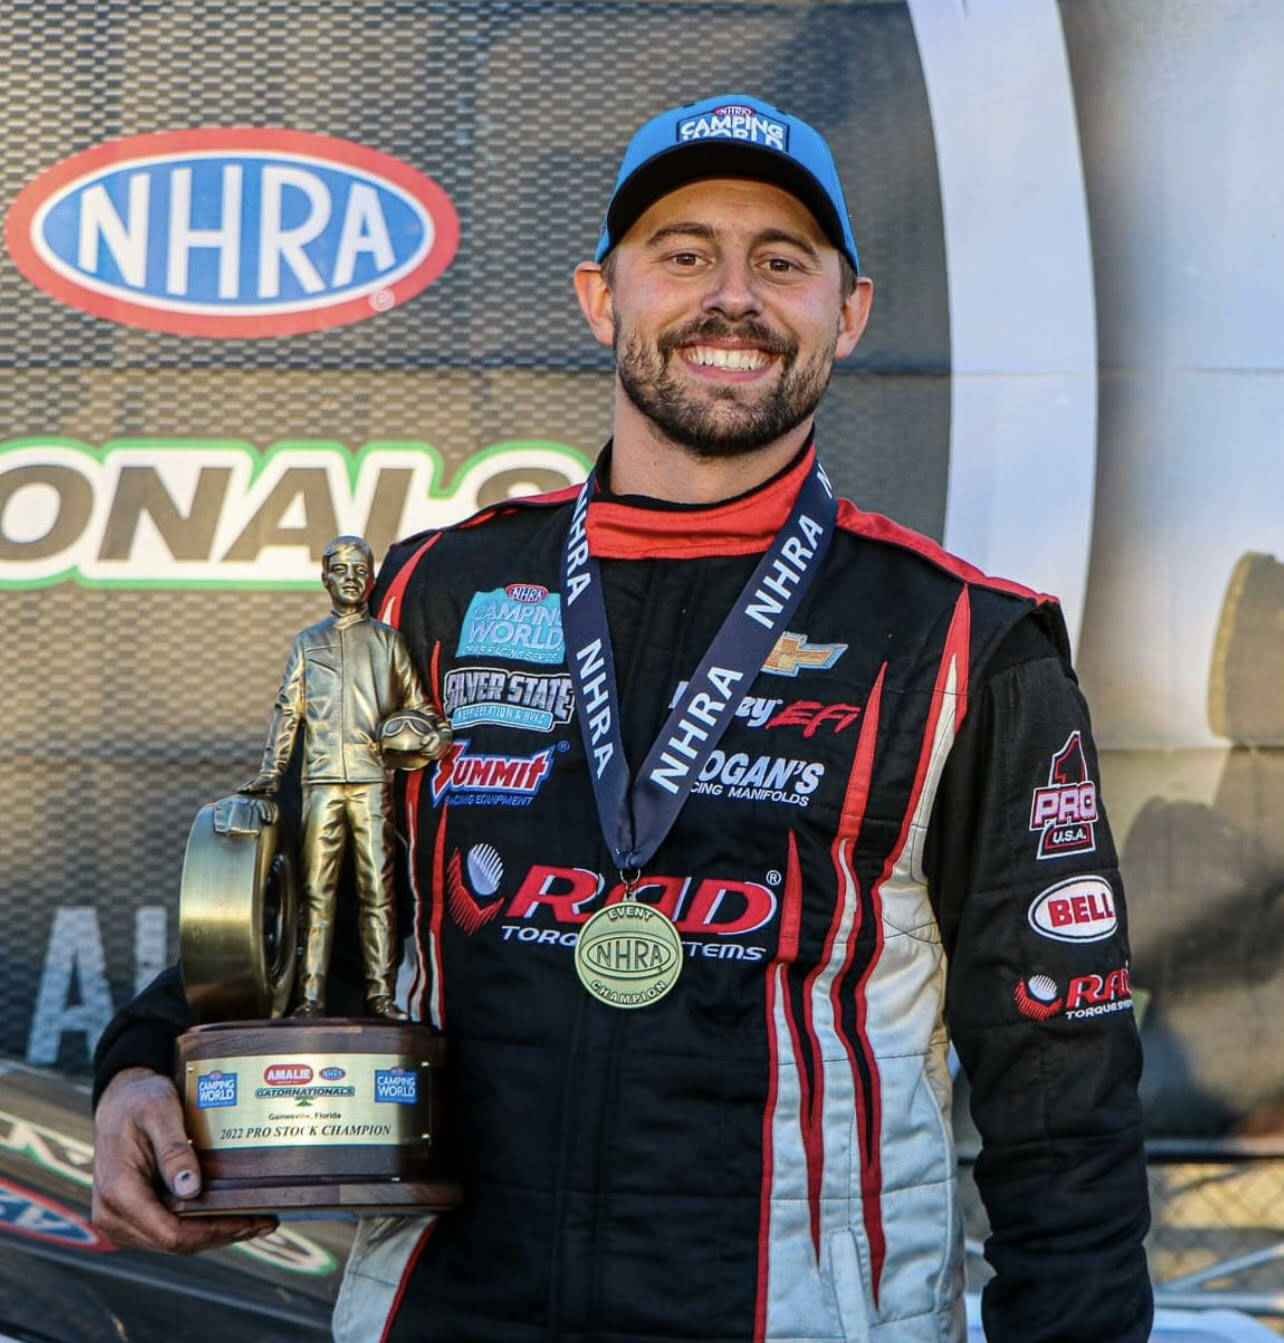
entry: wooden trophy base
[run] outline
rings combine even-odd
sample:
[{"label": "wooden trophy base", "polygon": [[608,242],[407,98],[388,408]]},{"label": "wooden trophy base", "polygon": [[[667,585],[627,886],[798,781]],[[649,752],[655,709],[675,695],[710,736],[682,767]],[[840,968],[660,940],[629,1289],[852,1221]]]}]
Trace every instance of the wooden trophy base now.
[{"label": "wooden trophy base", "polygon": [[433,1181],[344,1182],[331,1185],[302,1187],[288,1184],[243,1185],[238,1182],[222,1182],[193,1199],[180,1199],[168,1194],[163,1201],[171,1211],[187,1216],[242,1215],[273,1215],[304,1211],[311,1213],[330,1211],[357,1214],[424,1214],[452,1210],[462,1201],[459,1183],[446,1178]]},{"label": "wooden trophy base", "polygon": [[431,1026],[383,1021],[322,1018],[223,1023],[196,1027],[176,1043],[177,1078],[188,1130],[202,1170],[203,1190],[198,1198],[165,1200],[181,1215],[339,1211],[348,1212],[439,1212],[459,1205],[460,1187],[446,1175],[439,1140],[444,1040]]}]

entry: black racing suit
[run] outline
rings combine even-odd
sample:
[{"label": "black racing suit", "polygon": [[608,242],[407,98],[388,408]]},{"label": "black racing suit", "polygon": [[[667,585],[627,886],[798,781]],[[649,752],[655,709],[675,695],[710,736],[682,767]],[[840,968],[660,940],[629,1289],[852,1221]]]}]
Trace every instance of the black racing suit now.
[{"label": "black racing suit", "polygon": [[[417,964],[409,1006],[450,1040],[452,1133],[465,1206],[430,1222],[365,1224],[335,1313],[337,1338],[491,1343],[864,1340],[961,1340],[962,1240],[950,1135],[947,1030],[968,1073],[983,1150],[975,1172],[993,1227],[984,1314],[991,1343],[1148,1339],[1152,1301],[1141,1243],[1148,1220],[1126,932],[1114,847],[1097,799],[1097,759],[1054,602],[979,573],[912,532],[844,502],[824,565],[645,872],[639,894],[675,919],[686,957],[675,989],[649,1006],[622,1011],[589,998],[571,964],[578,928],[622,887],[602,838],[566,666],[558,603],[559,563],[575,491],[498,506],[458,526],[400,543],[385,562],[371,608],[403,631],[430,694],[454,720],[455,746],[442,762],[409,778],[402,798]],[[770,483],[734,501],[702,508],[596,495],[589,511],[589,541],[601,564],[628,758],[638,768],[676,696],[785,515],[811,458],[810,448]],[[172,974],[122,1012],[100,1048],[99,1084],[128,1062],[165,1067],[167,1043],[184,1016]]]}]

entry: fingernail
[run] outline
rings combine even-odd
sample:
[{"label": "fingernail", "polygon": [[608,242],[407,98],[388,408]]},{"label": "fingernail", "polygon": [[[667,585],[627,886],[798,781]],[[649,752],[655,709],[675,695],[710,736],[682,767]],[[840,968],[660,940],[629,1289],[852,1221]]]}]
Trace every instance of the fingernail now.
[{"label": "fingernail", "polygon": [[199,1179],[195,1172],[188,1169],[177,1173],[172,1180],[172,1188],[175,1195],[181,1198],[191,1197],[199,1191]]}]

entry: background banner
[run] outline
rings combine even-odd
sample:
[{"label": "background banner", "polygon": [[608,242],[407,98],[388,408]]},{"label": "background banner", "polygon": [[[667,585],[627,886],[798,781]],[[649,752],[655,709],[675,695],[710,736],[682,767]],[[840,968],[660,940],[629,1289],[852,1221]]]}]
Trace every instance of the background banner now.
[{"label": "background banner", "polygon": [[581,479],[609,431],[610,360],[582,326],[569,275],[592,251],[623,143],[647,115],[723,87],[755,92],[816,124],[834,148],[877,299],[868,335],[835,375],[818,423],[822,457],[840,492],[931,535],[984,567],[1063,596],[1102,750],[1102,790],[1125,861],[1152,1130],[1165,1134],[1269,1131],[1284,1084],[1271,1026],[1284,1005],[1284,752],[1284,569],[1279,565],[1281,357],[1280,175],[1273,170],[1284,12],[1264,0],[881,2],[877,3],[455,2],[153,8],[117,3],[0,8],[0,58],[10,132],[0,147],[0,597],[4,610],[0,927],[0,1052],[78,1073],[110,1013],[175,953],[178,875],[191,816],[253,773],[290,636],[320,612],[319,550],[339,530],[364,532],[375,548],[503,497]]}]

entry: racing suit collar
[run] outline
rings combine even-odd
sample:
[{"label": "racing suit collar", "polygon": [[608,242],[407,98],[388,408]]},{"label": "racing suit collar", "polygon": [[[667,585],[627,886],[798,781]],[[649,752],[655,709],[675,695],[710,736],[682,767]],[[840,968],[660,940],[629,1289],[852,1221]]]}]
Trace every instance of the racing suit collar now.
[{"label": "racing suit collar", "polygon": [[587,532],[591,553],[599,559],[694,558],[715,555],[757,554],[766,550],[786,520],[815,455],[814,434],[810,434],[794,459],[770,480],[741,495],[709,505],[673,503],[640,496],[615,496],[601,484],[608,474],[611,446],[608,442],[597,462],[597,489],[588,509]]}]

